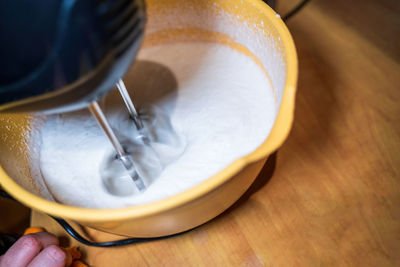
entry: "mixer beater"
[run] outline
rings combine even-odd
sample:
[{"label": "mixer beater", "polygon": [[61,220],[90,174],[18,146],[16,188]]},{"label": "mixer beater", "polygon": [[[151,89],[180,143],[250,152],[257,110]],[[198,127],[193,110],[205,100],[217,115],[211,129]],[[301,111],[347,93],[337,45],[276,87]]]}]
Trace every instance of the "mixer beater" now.
[{"label": "mixer beater", "polygon": [[[139,175],[137,170],[135,167],[136,164],[130,153],[129,154],[118,139],[114,131],[111,127],[106,117],[97,101],[94,101],[90,104],[89,109],[110,141],[116,153],[115,159],[119,160],[122,164],[140,192],[143,192],[146,188],[143,178]],[[139,137],[143,140],[143,145],[149,146],[149,139],[146,132],[144,130],[144,124],[139,115],[134,105],[123,81],[120,79],[116,85],[128,110],[131,119],[140,135]],[[106,184],[106,189],[116,195],[126,195],[126,190],[122,191],[115,186],[109,185]],[[110,166],[105,166],[105,170],[112,167]],[[118,180],[118,177],[114,177],[113,180]],[[114,171],[113,176],[118,175]],[[111,166],[112,161],[108,161]]]}]

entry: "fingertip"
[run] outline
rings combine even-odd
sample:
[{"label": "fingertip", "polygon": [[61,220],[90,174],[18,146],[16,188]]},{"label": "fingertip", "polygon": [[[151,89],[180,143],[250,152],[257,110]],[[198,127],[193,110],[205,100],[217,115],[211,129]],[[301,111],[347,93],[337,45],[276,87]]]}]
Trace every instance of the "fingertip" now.
[{"label": "fingertip", "polygon": [[47,254],[49,257],[50,258],[56,262],[65,262],[67,258],[66,252],[62,249],[59,247],[55,245],[51,245],[44,250],[47,250]]},{"label": "fingertip", "polygon": [[50,245],[59,245],[59,241],[57,237],[54,235],[50,233],[46,232],[38,232],[40,233],[35,233],[27,235],[28,236],[33,236],[37,238],[40,243],[41,243],[43,248],[44,248]]},{"label": "fingertip", "polygon": [[35,236],[33,235],[27,235],[20,238],[21,246],[32,251],[40,251],[42,247],[40,240]]},{"label": "fingertip", "polygon": [[29,267],[41,267],[45,266],[60,267],[64,267],[67,259],[67,256],[65,252],[59,247],[55,245],[50,245],[40,252],[38,256],[33,259],[29,265]]}]

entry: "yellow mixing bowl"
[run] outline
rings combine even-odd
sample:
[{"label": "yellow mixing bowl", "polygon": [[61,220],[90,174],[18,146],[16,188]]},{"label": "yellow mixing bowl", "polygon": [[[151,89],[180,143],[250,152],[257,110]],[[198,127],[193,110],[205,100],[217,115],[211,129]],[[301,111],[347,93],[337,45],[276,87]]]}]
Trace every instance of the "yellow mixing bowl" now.
[{"label": "yellow mixing bowl", "polygon": [[214,42],[229,46],[254,59],[269,77],[276,97],[277,115],[273,128],[265,142],[250,154],[237,160],[220,172],[199,185],[184,192],[163,200],[144,205],[114,209],[89,209],[64,205],[47,200],[33,180],[29,166],[29,154],[35,152],[27,144],[32,130],[32,121],[37,118],[33,115],[20,115],[0,114],[0,185],[19,201],[33,209],[58,217],[74,221],[86,226],[121,235],[140,237],[150,237],[167,235],[184,231],[199,225],[219,215],[237,200],[250,186],[265,163],[268,156],[280,146],[288,135],[293,119],[295,94],[298,68],[295,46],[288,30],[278,15],[260,0],[147,0],[148,22],[144,46],[149,46],[177,42]]}]

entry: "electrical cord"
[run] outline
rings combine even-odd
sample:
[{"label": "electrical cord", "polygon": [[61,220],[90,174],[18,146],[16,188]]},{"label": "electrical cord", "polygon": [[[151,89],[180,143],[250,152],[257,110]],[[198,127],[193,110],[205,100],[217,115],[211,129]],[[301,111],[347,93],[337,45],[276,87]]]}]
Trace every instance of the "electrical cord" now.
[{"label": "electrical cord", "polygon": [[[104,242],[94,242],[87,239],[83,237],[68,223],[63,219],[62,219],[48,215],[53,219],[73,238],[79,242],[85,245],[95,247],[115,247],[139,243],[148,242],[166,239],[181,235],[191,231],[198,227],[183,232],[171,235],[158,237],[144,238],[128,238],[119,240]],[[0,196],[11,200],[16,201],[13,197],[3,190],[0,190]]]},{"label": "electrical cord", "polygon": [[[303,0],[296,6],[293,9],[283,16],[282,15],[282,20],[286,22],[289,19],[300,11],[310,0]],[[263,0],[264,2],[272,8],[275,9],[276,4],[276,0]]]},{"label": "electrical cord", "polygon": [[79,242],[88,246],[99,247],[114,247],[127,245],[132,244],[162,240],[170,238],[181,235],[193,230],[194,229],[187,230],[187,231],[171,235],[158,237],[144,238],[130,238],[113,241],[103,242],[93,242],[83,237],[69,224],[64,220],[48,215],[52,218],[63,227],[66,232],[72,237]]},{"label": "electrical cord", "polygon": [[0,189],[0,195],[1,197],[15,201],[17,201],[12,197],[5,191]]},{"label": "electrical cord", "polygon": [[282,20],[286,22],[288,20],[295,15],[309,2],[311,1],[309,0],[304,0],[302,1],[290,11],[282,17]]}]

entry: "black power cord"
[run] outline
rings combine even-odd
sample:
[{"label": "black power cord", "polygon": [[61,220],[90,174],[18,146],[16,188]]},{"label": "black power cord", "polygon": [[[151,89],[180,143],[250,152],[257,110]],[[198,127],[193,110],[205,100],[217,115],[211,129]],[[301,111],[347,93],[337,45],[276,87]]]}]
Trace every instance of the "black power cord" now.
[{"label": "black power cord", "polygon": [[5,191],[0,189],[0,197],[6,198],[11,200],[16,201],[13,197],[12,197]]},{"label": "black power cord", "polygon": [[[286,22],[289,19],[300,11],[310,0],[303,0],[296,6],[293,9],[283,16],[282,15],[282,20]],[[262,0],[267,4],[272,8],[275,9],[276,1],[277,0]]]},{"label": "black power cord", "polygon": [[290,11],[282,17],[282,20],[286,22],[289,19],[299,12],[309,1],[310,3],[310,0],[304,0],[302,1],[295,7]]},{"label": "black power cord", "polygon": [[[158,237],[146,238],[130,238],[112,241],[104,242],[94,242],[87,239],[83,237],[68,223],[63,219],[58,218],[48,215],[53,219],[72,237],[79,242],[85,245],[95,247],[114,247],[145,242],[149,242],[171,238],[191,231],[198,227],[183,232],[171,235]],[[0,196],[11,200],[16,201],[13,197],[3,190],[0,190]]]},{"label": "black power cord", "polygon": [[144,238],[128,238],[114,241],[102,242],[93,242],[83,237],[69,224],[64,220],[51,216],[50,217],[52,218],[63,227],[66,232],[72,237],[79,242],[88,246],[99,247],[114,247],[127,245],[132,244],[162,240],[170,238],[184,234],[193,230],[197,228],[198,227],[183,232],[171,235],[158,237]]}]

